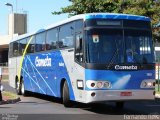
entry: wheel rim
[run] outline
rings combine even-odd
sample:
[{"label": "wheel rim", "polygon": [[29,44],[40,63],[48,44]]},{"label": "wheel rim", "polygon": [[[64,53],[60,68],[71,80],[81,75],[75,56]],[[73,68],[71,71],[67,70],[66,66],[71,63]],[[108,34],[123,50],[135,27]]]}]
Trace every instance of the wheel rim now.
[{"label": "wheel rim", "polygon": [[21,85],[21,91],[23,95],[25,91],[24,89],[24,86],[23,81]]}]

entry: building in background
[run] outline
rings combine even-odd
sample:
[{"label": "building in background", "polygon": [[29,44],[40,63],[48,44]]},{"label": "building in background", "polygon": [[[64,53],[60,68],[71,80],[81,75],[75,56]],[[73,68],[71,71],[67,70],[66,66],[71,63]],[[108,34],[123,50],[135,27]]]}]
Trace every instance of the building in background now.
[{"label": "building in background", "polygon": [[[3,35],[1,36],[0,34],[0,66],[2,69],[2,79],[8,79],[8,56],[9,44],[10,40],[14,39],[12,38],[19,36],[17,35],[21,35],[27,33],[27,14],[17,13],[11,13],[10,15],[9,13],[8,22],[8,33],[7,35]],[[2,27],[1,29],[3,29]]]},{"label": "building in background", "polygon": [[8,64],[8,52],[9,44],[10,40],[19,35],[21,35],[27,33],[27,14],[17,13],[11,13],[10,15],[9,13],[8,22],[8,35],[6,35],[0,36],[0,66],[7,66]]}]

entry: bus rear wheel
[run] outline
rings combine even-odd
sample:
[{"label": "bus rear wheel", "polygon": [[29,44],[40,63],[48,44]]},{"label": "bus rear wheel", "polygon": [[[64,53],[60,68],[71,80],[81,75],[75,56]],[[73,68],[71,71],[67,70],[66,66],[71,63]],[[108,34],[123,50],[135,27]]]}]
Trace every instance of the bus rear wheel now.
[{"label": "bus rear wheel", "polygon": [[15,88],[18,95],[19,95],[23,94],[21,92],[20,85],[17,79],[15,83]]},{"label": "bus rear wheel", "polygon": [[65,80],[63,87],[63,93],[62,91],[63,97],[63,103],[65,107],[71,107],[72,105],[70,100],[69,89],[66,81]]}]

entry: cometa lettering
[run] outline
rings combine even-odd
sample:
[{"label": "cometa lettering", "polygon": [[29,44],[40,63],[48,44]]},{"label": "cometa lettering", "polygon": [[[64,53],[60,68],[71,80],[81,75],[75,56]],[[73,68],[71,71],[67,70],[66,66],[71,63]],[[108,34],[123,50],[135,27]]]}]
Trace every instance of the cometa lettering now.
[{"label": "cometa lettering", "polygon": [[124,66],[116,65],[115,68],[117,70],[137,70],[138,68],[138,67],[133,65],[129,66]]},{"label": "cometa lettering", "polygon": [[51,63],[51,57],[50,59],[47,55],[45,59],[41,59],[37,56],[35,59],[35,63],[36,67],[51,67],[52,66]]}]

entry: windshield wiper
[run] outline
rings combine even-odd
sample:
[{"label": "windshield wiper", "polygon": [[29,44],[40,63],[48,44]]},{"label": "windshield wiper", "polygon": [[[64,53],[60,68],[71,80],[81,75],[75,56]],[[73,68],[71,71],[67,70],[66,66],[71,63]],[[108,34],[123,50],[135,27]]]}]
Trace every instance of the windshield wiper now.
[{"label": "windshield wiper", "polygon": [[113,62],[116,57],[116,55],[120,55],[118,54],[119,50],[117,46],[116,40],[115,39],[116,49],[116,50],[113,55],[107,67],[107,69],[111,68],[109,67],[112,66]]},{"label": "windshield wiper", "polygon": [[108,65],[107,68],[107,69],[111,68],[109,67],[112,66],[114,59],[116,56],[117,54],[118,56],[118,52],[119,50],[117,48],[116,50]]}]

